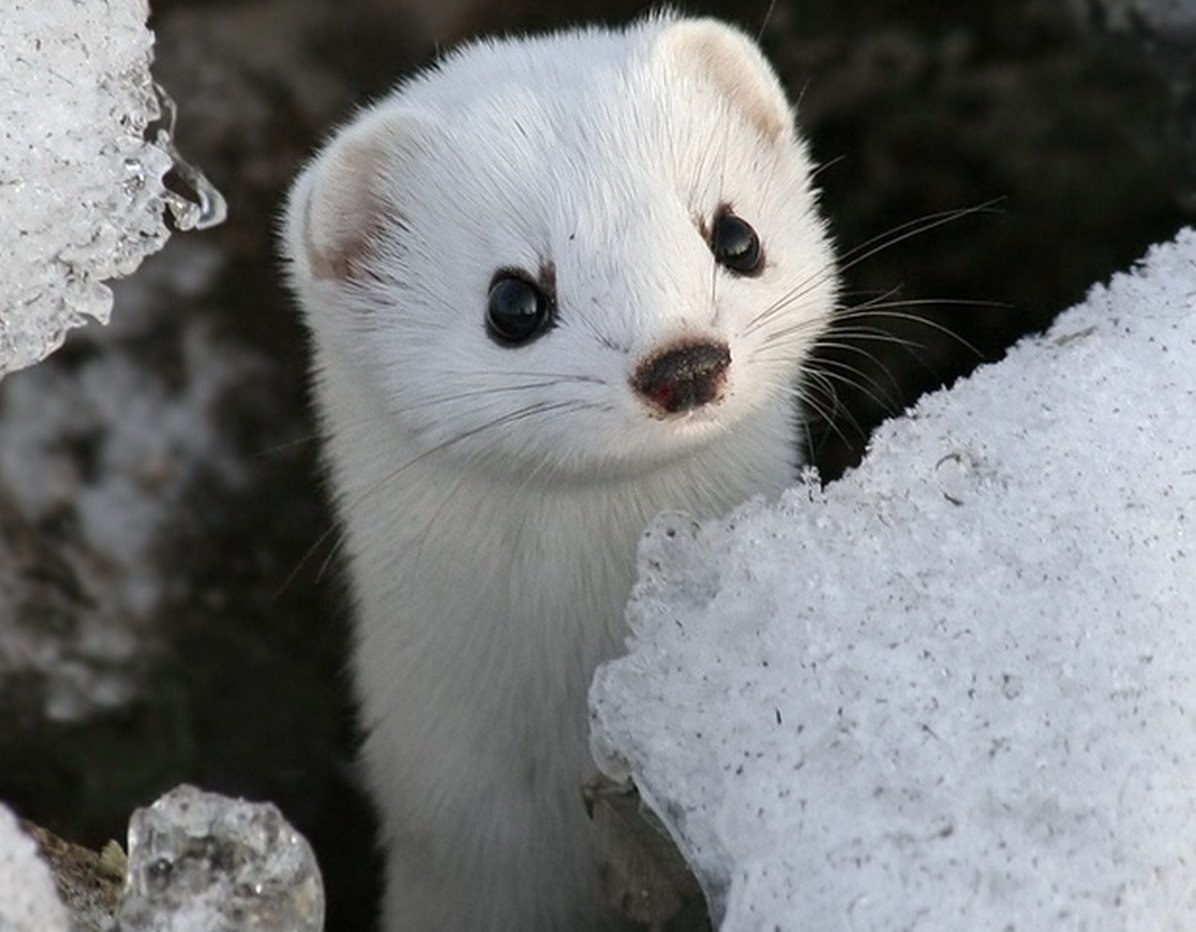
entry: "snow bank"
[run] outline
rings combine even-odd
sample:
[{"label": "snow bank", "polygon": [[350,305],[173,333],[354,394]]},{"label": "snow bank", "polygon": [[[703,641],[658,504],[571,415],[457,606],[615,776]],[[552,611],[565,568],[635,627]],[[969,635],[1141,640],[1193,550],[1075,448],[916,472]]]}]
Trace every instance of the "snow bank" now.
[{"label": "snow bank", "polygon": [[36,843],[21,830],[15,818],[9,810],[0,804],[0,930],[7,932],[68,932],[71,926],[67,911],[60,900],[50,871],[39,855]]},{"label": "snow bank", "polygon": [[695,868],[723,930],[1175,930],[1196,928],[1196,282],[1196,232],[1187,231],[1061,317],[1051,331],[880,429],[864,466],[823,491],[811,480],[771,507],[751,504],[721,523],[698,526],[683,516],[664,516],[643,540],[639,582],[629,609],[630,655],[599,669],[591,696],[595,756],[613,777],[631,776]]},{"label": "snow bank", "polygon": [[[106,322],[113,298],[103,281],[132,273],[144,257],[162,248],[169,234],[163,215],[168,209],[177,229],[204,228],[224,218],[223,200],[195,169],[176,157],[171,138],[173,106],[155,87],[150,75],[153,35],[146,27],[147,0],[111,0],[101,4],[62,0],[11,0],[5,6],[0,37],[0,211],[5,229],[0,235],[0,375],[36,362],[61,344],[67,330],[92,318]],[[166,189],[164,178],[172,168],[179,182],[194,188],[194,200]]]}]

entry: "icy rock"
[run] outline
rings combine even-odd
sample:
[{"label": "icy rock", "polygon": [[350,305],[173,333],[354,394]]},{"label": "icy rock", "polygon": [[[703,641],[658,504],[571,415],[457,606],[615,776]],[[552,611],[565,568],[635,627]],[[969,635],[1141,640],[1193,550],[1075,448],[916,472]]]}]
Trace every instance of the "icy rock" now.
[{"label": "icy rock", "polygon": [[1196,232],[1188,230],[1062,316],[1051,331],[880,429],[864,466],[823,490],[810,480],[772,506],[752,503],[724,521],[699,526],[679,515],[663,516],[643,541],[638,585],[629,608],[630,654],[599,669],[591,694],[595,756],[608,774],[632,778],[695,870],[723,932],[769,929],[829,932],[1095,930],[1160,932],[1196,929],[1196,393]]},{"label": "icy rock", "polygon": [[[155,87],[150,74],[153,35],[146,27],[147,0],[112,0],[98,5],[70,0],[8,0],[0,33],[0,215],[5,219],[0,241],[0,376],[38,361],[61,344],[67,331],[91,318],[106,322],[113,298],[103,281],[132,273],[144,257],[162,248],[169,234],[163,215],[168,209],[179,229],[214,225],[224,218],[223,200],[197,171],[177,157],[171,140],[173,109]],[[190,199],[167,189],[163,179],[171,169],[194,190]]]},{"label": "icy rock", "polygon": [[312,850],[306,840],[287,823],[275,806],[231,799],[183,785],[171,791],[149,807],[135,811],[129,827],[129,872],[117,915],[121,932],[317,932],[323,928],[324,900],[322,881]]},{"label": "icy rock", "polygon": [[13,814],[0,804],[0,932],[69,932],[71,925],[67,910],[59,898],[50,870],[39,855],[36,843],[21,830]]}]

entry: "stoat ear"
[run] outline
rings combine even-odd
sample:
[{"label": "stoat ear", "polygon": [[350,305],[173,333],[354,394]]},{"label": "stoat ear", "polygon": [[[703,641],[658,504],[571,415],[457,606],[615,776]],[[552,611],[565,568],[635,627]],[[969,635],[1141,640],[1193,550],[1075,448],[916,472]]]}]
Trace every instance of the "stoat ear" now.
[{"label": "stoat ear", "polygon": [[756,44],[741,31],[715,19],[691,19],[677,21],[665,27],[658,37],[657,51],[683,69],[688,69],[710,83],[738,109],[768,142],[779,143],[794,137],[793,115],[784,90],[771,66]]},{"label": "stoat ear", "polygon": [[289,237],[293,255],[315,279],[347,281],[359,278],[379,242],[379,234],[388,217],[401,216],[401,205],[394,203],[393,178],[402,171],[402,163],[426,136],[429,120],[424,115],[387,109],[380,109],[345,129],[317,156],[293,191],[288,212]]}]

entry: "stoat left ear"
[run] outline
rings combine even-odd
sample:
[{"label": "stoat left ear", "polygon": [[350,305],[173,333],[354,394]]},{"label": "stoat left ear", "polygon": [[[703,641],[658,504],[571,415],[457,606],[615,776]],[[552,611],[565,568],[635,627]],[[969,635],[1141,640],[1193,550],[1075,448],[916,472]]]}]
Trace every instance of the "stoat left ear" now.
[{"label": "stoat left ear", "polygon": [[667,25],[658,36],[656,50],[682,69],[690,70],[701,79],[707,80],[740,111],[768,143],[780,143],[794,139],[793,114],[784,90],[777,76],[755,42],[739,30],[714,19],[678,20]]},{"label": "stoat left ear", "polygon": [[402,216],[402,205],[395,202],[389,177],[403,172],[403,166],[432,130],[430,118],[384,104],[338,133],[308,167],[293,188],[287,210],[287,243],[298,272],[313,279],[346,282],[361,279],[379,244],[379,235],[385,225]]}]

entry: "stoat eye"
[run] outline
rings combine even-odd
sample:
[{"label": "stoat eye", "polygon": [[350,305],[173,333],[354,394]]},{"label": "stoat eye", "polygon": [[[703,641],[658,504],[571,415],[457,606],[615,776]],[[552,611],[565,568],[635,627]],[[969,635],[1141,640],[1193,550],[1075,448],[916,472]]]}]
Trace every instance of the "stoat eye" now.
[{"label": "stoat eye", "polygon": [[528,341],[544,332],[552,322],[552,302],[540,286],[513,272],[501,272],[496,275],[491,284],[488,297],[487,324],[491,336],[498,342],[505,345],[517,345]]},{"label": "stoat eye", "polygon": [[723,207],[716,213],[711,230],[710,246],[717,262],[731,271],[741,275],[756,275],[763,267],[763,250],[758,236],[750,224],[736,215],[728,207]]}]

